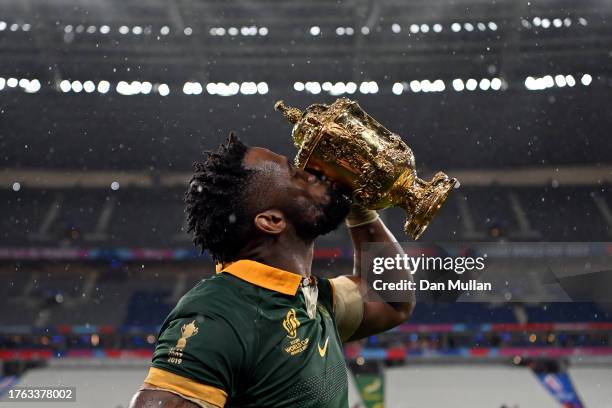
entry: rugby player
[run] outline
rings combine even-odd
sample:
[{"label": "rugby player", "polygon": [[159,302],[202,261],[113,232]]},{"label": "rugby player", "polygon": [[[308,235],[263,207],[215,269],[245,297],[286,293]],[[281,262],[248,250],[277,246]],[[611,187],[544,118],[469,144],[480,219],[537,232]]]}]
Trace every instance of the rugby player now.
[{"label": "rugby player", "polygon": [[[348,407],[347,375],[342,343],[385,331],[407,320],[414,309],[414,295],[410,294],[402,304],[372,300],[360,284],[359,267],[362,242],[397,242],[375,212],[351,205],[349,198],[337,186],[309,172],[295,167],[287,158],[260,147],[246,147],[233,133],[217,152],[208,153],[204,162],[195,164],[195,171],[185,196],[189,232],[193,232],[195,244],[209,253],[217,264],[217,274],[200,282],[180,299],[161,327],[151,366],[142,386],[131,400],[131,408],[264,407]],[[330,279],[318,278],[311,274],[315,238],[337,228],[344,221],[348,225],[354,248],[354,276],[341,276]],[[405,271],[405,280],[412,276]]]}]

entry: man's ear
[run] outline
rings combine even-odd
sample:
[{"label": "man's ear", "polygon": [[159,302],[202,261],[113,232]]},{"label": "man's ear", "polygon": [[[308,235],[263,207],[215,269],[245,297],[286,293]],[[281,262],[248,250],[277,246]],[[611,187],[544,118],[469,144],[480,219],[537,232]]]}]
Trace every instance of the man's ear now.
[{"label": "man's ear", "polygon": [[257,229],[265,233],[277,235],[281,233],[285,230],[287,225],[284,215],[281,211],[275,209],[271,209],[258,213],[255,217],[254,222]]}]

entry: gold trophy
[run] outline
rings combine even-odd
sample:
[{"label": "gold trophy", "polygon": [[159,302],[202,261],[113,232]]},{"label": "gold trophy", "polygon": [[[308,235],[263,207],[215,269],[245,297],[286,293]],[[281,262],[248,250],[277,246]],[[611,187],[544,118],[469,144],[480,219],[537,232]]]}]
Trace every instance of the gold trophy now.
[{"label": "gold trophy", "polygon": [[400,136],[391,132],[370,116],[354,101],[344,98],[340,98],[330,105],[313,104],[303,112],[296,108],[286,106],[282,100],[275,103],[275,109],[281,111],[286,119],[294,125],[292,135],[294,143],[299,150],[294,163],[302,169],[309,169],[322,173],[327,177],[353,192],[353,201],[370,209],[380,209],[397,206],[406,210],[407,220],[403,229],[415,240],[419,238],[458,181],[439,171],[429,183],[417,177],[413,152],[402,140]]}]

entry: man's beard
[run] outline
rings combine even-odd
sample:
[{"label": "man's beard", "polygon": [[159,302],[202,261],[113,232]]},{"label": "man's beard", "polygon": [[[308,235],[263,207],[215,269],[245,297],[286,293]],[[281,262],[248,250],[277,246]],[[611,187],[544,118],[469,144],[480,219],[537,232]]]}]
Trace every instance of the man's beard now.
[{"label": "man's beard", "polygon": [[320,236],[336,230],[349,213],[351,202],[347,195],[339,190],[328,187],[328,194],[331,200],[326,204],[320,204],[312,201],[294,200],[284,208],[284,211],[293,225],[298,236],[305,241],[310,241]]}]

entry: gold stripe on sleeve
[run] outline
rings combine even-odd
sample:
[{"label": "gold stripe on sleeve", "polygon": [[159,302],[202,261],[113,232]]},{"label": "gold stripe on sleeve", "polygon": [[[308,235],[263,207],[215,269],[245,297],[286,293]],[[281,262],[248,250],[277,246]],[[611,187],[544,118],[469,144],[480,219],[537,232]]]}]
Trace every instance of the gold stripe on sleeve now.
[{"label": "gold stripe on sleeve", "polygon": [[227,397],[227,393],[220,389],[209,385],[203,384],[182,376],[155,367],[151,367],[144,382],[160,388],[175,392],[187,397],[207,402],[219,407],[224,407]]}]

